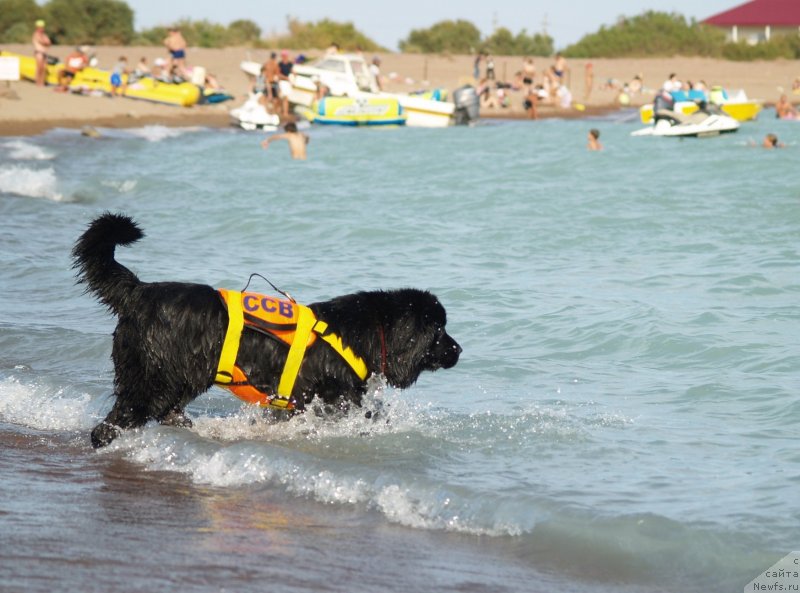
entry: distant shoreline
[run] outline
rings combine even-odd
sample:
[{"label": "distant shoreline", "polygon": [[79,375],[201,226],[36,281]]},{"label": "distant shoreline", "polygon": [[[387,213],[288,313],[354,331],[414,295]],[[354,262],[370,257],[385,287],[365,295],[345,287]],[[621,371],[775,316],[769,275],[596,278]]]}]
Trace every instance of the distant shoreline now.
[{"label": "distant shoreline", "polygon": [[[148,125],[228,127],[229,121],[228,110],[244,103],[250,83],[240,68],[242,60],[265,61],[271,50],[236,47],[219,49],[188,48],[188,63],[205,67],[235,99],[226,103],[182,108],[122,98],[83,97],[54,92],[52,88],[40,88],[29,82],[0,83],[0,136],[34,135],[57,127],[76,128],[87,126],[126,128]],[[729,89],[745,89],[749,98],[762,100],[765,106],[772,105],[784,91],[794,103],[800,101],[800,95],[791,94],[792,81],[800,74],[800,62],[787,60],[744,62],[736,62],[707,58],[678,58],[569,60],[568,80],[575,102],[585,105],[585,110],[559,109],[551,105],[539,104],[539,118],[575,119],[605,115],[619,109],[614,88],[638,75],[643,78],[645,92],[631,97],[630,109],[651,102],[655,90],[673,71],[683,80],[703,80],[708,84],[720,84]],[[443,88],[451,91],[464,84],[472,83],[473,57],[380,53],[382,74],[387,80],[387,90],[402,93],[433,88]],[[92,49],[102,68],[110,68],[122,54],[133,63],[143,56],[150,61],[165,55],[164,48],[100,46]],[[523,92],[509,92],[511,104],[508,108],[482,109],[482,117],[494,119],[528,119],[522,107]],[[521,67],[523,58],[519,56],[494,56],[498,80],[510,81]],[[31,56],[30,45],[0,45],[5,50]],[[592,63],[594,75],[591,91],[586,98],[585,66]],[[551,65],[552,59],[535,57],[538,78]],[[71,49],[66,46],[55,46],[51,53],[63,60]]]},{"label": "distant shoreline", "polygon": [[[31,136],[41,134],[54,129],[80,129],[86,127],[121,129],[141,127],[151,125],[161,125],[169,127],[191,127],[226,128],[231,126],[228,114],[221,112],[202,112],[176,109],[176,113],[170,116],[156,115],[146,115],[138,117],[112,116],[89,118],[65,118],[0,121],[0,137],[17,136]],[[602,116],[620,110],[615,106],[600,107],[594,106],[582,111],[574,109],[559,109],[548,107],[540,109],[539,119],[578,119]],[[521,111],[503,109],[484,113],[481,119],[492,119],[534,121]]]}]

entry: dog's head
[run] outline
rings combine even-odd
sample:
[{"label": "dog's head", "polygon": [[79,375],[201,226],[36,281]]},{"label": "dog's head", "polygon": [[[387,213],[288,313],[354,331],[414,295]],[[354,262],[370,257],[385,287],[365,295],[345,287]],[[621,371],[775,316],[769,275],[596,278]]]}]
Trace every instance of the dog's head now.
[{"label": "dog's head", "polygon": [[462,348],[446,331],[446,313],[444,308],[435,296],[428,292],[414,289],[403,289],[388,293],[391,306],[385,313],[384,321],[387,356],[385,373],[389,384],[405,389],[416,381],[421,372],[453,367],[458,361]]}]

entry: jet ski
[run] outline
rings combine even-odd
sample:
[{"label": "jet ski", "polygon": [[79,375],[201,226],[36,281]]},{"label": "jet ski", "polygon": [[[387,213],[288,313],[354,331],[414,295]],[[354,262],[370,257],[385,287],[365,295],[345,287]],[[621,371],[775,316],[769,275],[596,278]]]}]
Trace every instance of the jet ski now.
[{"label": "jet ski", "polygon": [[704,137],[736,132],[740,126],[738,121],[718,110],[702,105],[699,110],[688,115],[667,109],[661,109],[655,112],[653,124],[645,128],[632,132],[632,136],[697,137]]},{"label": "jet ski", "polygon": [[278,115],[270,113],[263,104],[259,102],[259,94],[255,94],[250,96],[246,102],[241,106],[230,111],[231,123],[236,126],[249,131],[256,130],[273,131],[277,130],[280,123],[280,119]]}]

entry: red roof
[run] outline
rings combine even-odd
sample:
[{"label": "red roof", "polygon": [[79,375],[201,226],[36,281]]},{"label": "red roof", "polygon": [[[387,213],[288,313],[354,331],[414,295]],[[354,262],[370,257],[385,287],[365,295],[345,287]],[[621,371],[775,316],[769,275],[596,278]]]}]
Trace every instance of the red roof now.
[{"label": "red roof", "polygon": [[712,16],[704,20],[703,23],[720,26],[731,26],[735,25],[742,26],[800,26],[800,0],[753,0]]}]

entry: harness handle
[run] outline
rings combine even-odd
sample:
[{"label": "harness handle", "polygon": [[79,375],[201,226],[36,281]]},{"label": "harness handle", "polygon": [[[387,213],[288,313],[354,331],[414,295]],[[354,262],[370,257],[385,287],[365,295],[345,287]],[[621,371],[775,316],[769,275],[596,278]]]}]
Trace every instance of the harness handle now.
[{"label": "harness handle", "polygon": [[274,290],[280,293],[290,300],[291,302],[296,304],[296,300],[287,292],[284,291],[275,286],[271,281],[262,275],[258,273],[252,273],[249,277],[247,283],[241,292],[245,292],[249,286],[254,276],[256,276],[267,282]]}]

